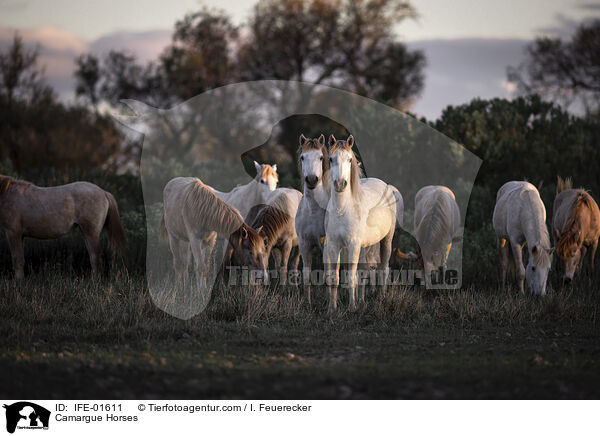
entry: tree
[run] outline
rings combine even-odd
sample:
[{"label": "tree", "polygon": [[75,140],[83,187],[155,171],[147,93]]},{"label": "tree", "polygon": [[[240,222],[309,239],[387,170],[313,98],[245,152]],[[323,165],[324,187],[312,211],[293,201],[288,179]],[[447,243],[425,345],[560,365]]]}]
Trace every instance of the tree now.
[{"label": "tree", "polygon": [[43,70],[38,64],[38,50],[28,50],[19,35],[15,35],[12,45],[4,52],[0,51],[0,154],[0,161],[8,159],[18,173],[36,168],[51,168],[66,174],[72,166],[88,167],[103,167],[113,164],[121,151],[122,136],[108,117],[92,113],[87,107],[68,107],[60,102],[45,81]]},{"label": "tree", "polygon": [[546,37],[538,38],[526,48],[526,61],[518,67],[508,68],[508,79],[517,84],[521,93],[537,93],[548,98],[562,102],[568,105],[576,101],[580,103],[589,115],[600,114],[600,19],[580,25],[570,40],[566,41],[559,38],[550,38]]},{"label": "tree", "polygon": [[256,6],[249,20],[250,35],[240,48],[238,60],[241,77],[246,80],[269,79],[296,80],[336,86],[397,106],[406,108],[423,87],[424,55],[418,51],[410,51],[394,35],[394,26],[406,19],[414,16],[414,11],[408,2],[394,0],[348,1],[302,0],[262,0]]},{"label": "tree", "polygon": [[91,56],[80,58],[77,63],[76,77],[78,81],[77,92],[92,101],[97,100],[96,91],[104,101],[115,104],[122,98],[136,98],[157,106],[170,106],[210,89],[241,81],[267,79],[297,80],[340,87],[406,109],[423,87],[423,69],[425,62],[422,52],[409,50],[394,34],[395,25],[416,14],[408,2],[396,0],[262,0],[256,6],[242,30],[234,26],[225,12],[206,9],[187,15],[176,24],[171,44],[164,50],[158,60],[145,66],[138,64],[132,55],[121,52],[112,52],[100,62]]},{"label": "tree", "polygon": [[5,98],[8,106],[11,106],[15,100],[36,100],[44,98],[53,97],[52,89],[46,85],[43,79],[43,71],[37,67],[38,49],[31,50],[25,49],[22,37],[17,33],[15,33],[12,44],[6,52],[0,52],[0,95]]}]

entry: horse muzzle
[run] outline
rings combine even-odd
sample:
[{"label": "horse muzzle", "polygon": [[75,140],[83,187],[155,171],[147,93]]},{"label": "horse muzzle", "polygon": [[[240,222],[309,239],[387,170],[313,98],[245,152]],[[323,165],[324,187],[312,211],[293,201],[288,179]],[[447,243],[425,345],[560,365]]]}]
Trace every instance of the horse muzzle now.
[{"label": "horse muzzle", "polygon": [[347,180],[335,180],[333,184],[334,184],[334,187],[335,191],[339,193],[344,191],[346,188],[348,184]]},{"label": "horse muzzle", "polygon": [[319,179],[316,175],[305,176],[305,182],[306,186],[310,189],[314,189],[317,185],[319,181]]}]

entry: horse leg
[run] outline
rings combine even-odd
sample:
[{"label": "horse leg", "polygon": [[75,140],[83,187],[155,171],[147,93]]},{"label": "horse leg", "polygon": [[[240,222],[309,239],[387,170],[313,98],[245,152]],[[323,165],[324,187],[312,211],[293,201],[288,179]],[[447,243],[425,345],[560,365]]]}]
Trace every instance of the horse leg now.
[{"label": "horse leg", "polygon": [[[358,262],[361,268],[365,268],[368,274],[370,274],[370,269],[371,263],[367,256],[367,251],[371,247],[366,247],[360,250]],[[364,304],[365,300],[366,286],[366,280],[362,276],[361,281],[358,285],[359,287],[359,300],[360,304]]]},{"label": "horse leg", "polygon": [[95,231],[89,226],[80,226],[82,231],[86,246],[89,256],[93,275],[99,275],[99,267],[101,255],[100,244],[100,232]]},{"label": "horse leg", "polygon": [[281,250],[281,272],[282,282],[285,286],[287,284],[287,280],[288,264],[292,247],[292,241],[288,239],[284,244]]},{"label": "horse leg", "polygon": [[274,262],[275,268],[276,268],[278,272],[278,276],[277,278],[279,283],[282,284],[283,277],[281,274],[282,256],[282,252],[280,248],[278,247],[273,247],[270,254],[272,255]]},{"label": "horse leg", "polygon": [[16,232],[9,232],[7,229],[6,234],[8,241],[9,246],[11,253],[13,268],[15,272],[15,278],[18,280],[23,279],[24,275],[24,259],[23,236]]},{"label": "horse leg", "polygon": [[512,240],[510,243],[512,250],[513,257],[515,265],[515,272],[517,280],[521,294],[524,294],[525,268],[523,264],[522,253],[522,246]]},{"label": "horse leg", "polygon": [[217,238],[216,233],[209,237],[204,239],[203,249],[204,267],[205,267],[204,272],[204,277],[209,277],[210,269],[213,265],[213,253]]},{"label": "horse leg", "polygon": [[593,276],[594,268],[594,263],[595,255],[597,248],[598,244],[598,240],[595,240],[590,247],[589,251],[589,255],[588,259],[590,270]]},{"label": "horse leg", "polygon": [[378,270],[383,273],[382,281],[382,286],[387,287],[387,283],[389,274],[389,263],[391,255],[392,249],[392,244],[394,233],[395,227],[392,227],[391,231],[380,241],[380,261],[378,266]]},{"label": "horse leg", "polygon": [[[355,311],[357,307],[356,305],[357,283],[357,268],[360,255],[360,244],[348,246],[348,263],[350,268],[349,273],[349,292],[350,300],[349,307],[350,311]],[[364,303],[364,293],[363,291],[362,299],[361,303]],[[362,289],[364,290],[364,286]]]},{"label": "horse leg", "polygon": [[[183,279],[185,285],[185,277],[187,274],[186,269],[187,271],[188,254],[189,246],[185,242],[178,239],[170,235],[169,236],[169,244],[173,257],[173,268],[176,275],[176,279],[178,283]],[[186,250],[183,249],[182,246],[186,246]]]},{"label": "horse leg", "polygon": [[190,246],[191,250],[194,260],[194,268],[196,280],[196,285],[199,290],[202,290],[203,282],[203,275],[204,269],[203,264],[205,261],[203,254],[202,240],[195,238],[190,238]]},{"label": "horse leg", "polygon": [[324,250],[324,261],[326,273],[326,280],[329,292],[329,299],[328,314],[331,315],[337,310],[337,291],[339,283],[340,257],[340,247],[334,247],[333,242],[327,241]]},{"label": "horse leg", "polygon": [[299,245],[300,250],[298,251],[301,253],[303,264],[303,278],[302,282],[305,290],[305,295],[306,301],[309,307],[311,306],[311,280],[312,256],[312,251],[311,247],[307,244],[302,244],[301,246]]},{"label": "horse leg", "polygon": [[501,276],[502,288],[504,289],[506,285],[506,276],[509,264],[509,260],[510,252],[509,254],[510,247],[507,239],[503,238],[499,238],[498,245],[500,256]]}]

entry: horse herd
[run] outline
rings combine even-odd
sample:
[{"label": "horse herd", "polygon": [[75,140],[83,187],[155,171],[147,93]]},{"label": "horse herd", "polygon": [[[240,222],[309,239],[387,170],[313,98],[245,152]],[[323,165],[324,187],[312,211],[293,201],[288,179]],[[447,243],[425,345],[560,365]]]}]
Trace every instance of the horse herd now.
[{"label": "horse herd", "polygon": [[[197,286],[206,286],[211,257],[218,239],[224,239],[223,251],[226,262],[235,262],[266,274],[271,255],[280,272],[280,279],[285,282],[289,270],[297,270],[301,255],[303,284],[306,302],[311,302],[311,276],[315,259],[324,265],[329,301],[328,312],[336,311],[341,262],[347,265],[350,311],[365,303],[365,284],[358,285],[357,265],[375,269],[386,282],[391,258],[416,259],[428,284],[433,272],[444,269],[453,243],[462,239],[460,212],[452,191],[444,186],[425,186],[415,194],[414,233],[419,245],[419,254],[403,253],[394,237],[403,227],[404,203],[399,189],[379,179],[363,177],[360,164],[353,151],[354,139],[352,135],[341,141],[330,135],[327,146],[325,135],[310,139],[301,134],[297,153],[303,192],[278,186],[277,166],[254,162],[257,174],[253,180],[228,192],[220,192],[194,177],[178,177],[169,181],[164,188],[161,234],[168,242],[177,279],[186,281],[189,262],[193,258]],[[46,239],[61,237],[76,225],[82,231],[94,273],[98,272],[101,230],[106,229],[113,246],[122,251],[125,246],[125,237],[114,196],[91,183],[79,182],[53,187],[39,187],[27,182],[0,175],[0,228],[5,230],[11,253],[16,278],[22,278],[24,265],[23,237]],[[498,239],[503,287],[509,267],[513,268],[520,289],[523,293],[525,279],[534,294],[544,295],[553,254],[546,223],[546,211],[537,189],[528,182],[510,181],[498,190],[493,216],[493,226]],[[592,268],[600,231],[600,213],[594,199],[584,189],[573,189],[570,182],[559,179],[553,213],[552,228],[556,249],[564,264],[564,279],[570,281],[588,251]],[[527,267],[523,262],[523,247],[528,251]]]}]

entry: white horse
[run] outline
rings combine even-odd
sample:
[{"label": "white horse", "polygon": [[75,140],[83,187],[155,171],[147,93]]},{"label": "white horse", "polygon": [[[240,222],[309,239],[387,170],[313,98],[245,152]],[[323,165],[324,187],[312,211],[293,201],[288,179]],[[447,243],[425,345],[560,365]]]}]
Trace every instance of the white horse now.
[{"label": "white horse", "polygon": [[441,268],[444,275],[446,262],[453,243],[460,241],[462,237],[462,230],[460,226],[460,212],[453,193],[449,188],[442,186],[429,185],[420,189],[415,196],[414,226],[416,238],[420,248],[420,259],[422,260],[426,285],[431,286],[431,273]]},{"label": "white horse", "polygon": [[266,256],[263,238],[251,227],[247,225],[237,210],[216,196],[212,190],[195,177],[177,177],[168,182],[163,191],[164,212],[161,222],[161,232],[164,238],[168,239],[173,258],[173,264],[178,280],[186,278],[189,260],[190,248],[195,262],[195,269],[198,287],[206,286],[210,265],[210,256],[217,236],[228,240],[237,259],[243,265],[248,265],[254,269],[262,270],[266,276]]},{"label": "white horse", "polygon": [[[356,306],[357,265],[360,257],[361,249],[380,243],[380,258],[378,269],[384,272],[384,280],[387,280],[391,250],[391,245],[396,223],[396,198],[390,186],[379,179],[369,178],[360,183],[360,169],[352,148],[355,140],[351,134],[347,140],[336,140],[332,134],[329,139],[330,149],[330,183],[332,187],[326,213],[325,221],[326,243],[324,249],[324,262],[326,269],[326,277],[329,290],[329,314],[337,309],[337,290],[339,283],[340,256],[343,249],[347,250],[349,270],[349,309],[354,310]],[[364,304],[364,287],[361,286],[360,302]]]},{"label": "white horse", "polygon": [[325,228],[324,224],[326,210],[330,195],[328,175],[329,165],[329,158],[324,135],[314,139],[309,139],[301,135],[298,155],[300,170],[302,175],[303,195],[298,208],[295,221],[295,227],[298,238],[298,244],[303,263],[303,281],[307,303],[311,304],[311,273],[313,262],[313,256],[316,255],[322,258],[323,242],[325,238]]},{"label": "white horse", "polygon": [[117,204],[113,196],[95,185],[87,182],[77,182],[55,187],[39,187],[31,183],[0,175],[0,228],[5,230],[11,252],[16,279],[21,279],[24,275],[24,259],[23,238],[28,237],[40,239],[53,239],[65,235],[75,226],[79,227],[83,234],[93,273],[98,274],[101,254],[100,233],[106,229],[112,245],[121,252],[125,251],[126,239],[120,220]]},{"label": "white horse", "polygon": [[[503,185],[498,191],[493,216],[493,226],[498,239],[498,243],[501,256],[502,285],[505,286],[507,269],[511,260],[514,266],[520,290],[524,294],[524,283],[525,277],[533,293],[539,295],[545,295],[547,279],[551,265],[554,248],[550,248],[550,241],[546,223],[546,211],[537,189],[530,183],[523,181],[511,181]],[[522,249],[525,244],[529,252],[528,264],[526,270],[523,264]]]},{"label": "white horse", "polygon": [[254,160],[255,168],[257,172],[255,178],[245,185],[238,186],[227,192],[221,192],[211,187],[214,193],[221,199],[238,210],[242,217],[246,218],[248,213],[252,207],[261,204],[266,204],[269,197],[276,188],[278,182],[277,165],[259,164]]},{"label": "white horse", "polygon": [[[266,204],[270,196],[275,191],[278,182],[277,165],[260,164],[254,161],[254,165],[257,173],[255,177],[247,184],[238,186],[227,192],[219,191],[209,186],[209,187],[219,198],[235,208],[245,220],[250,211],[254,206]],[[225,241],[223,247],[223,253],[226,253],[226,258],[230,258],[232,253],[231,246],[228,251],[228,242]],[[210,245],[206,245],[205,249],[208,250],[207,256],[210,257],[214,248],[214,244]]]}]

